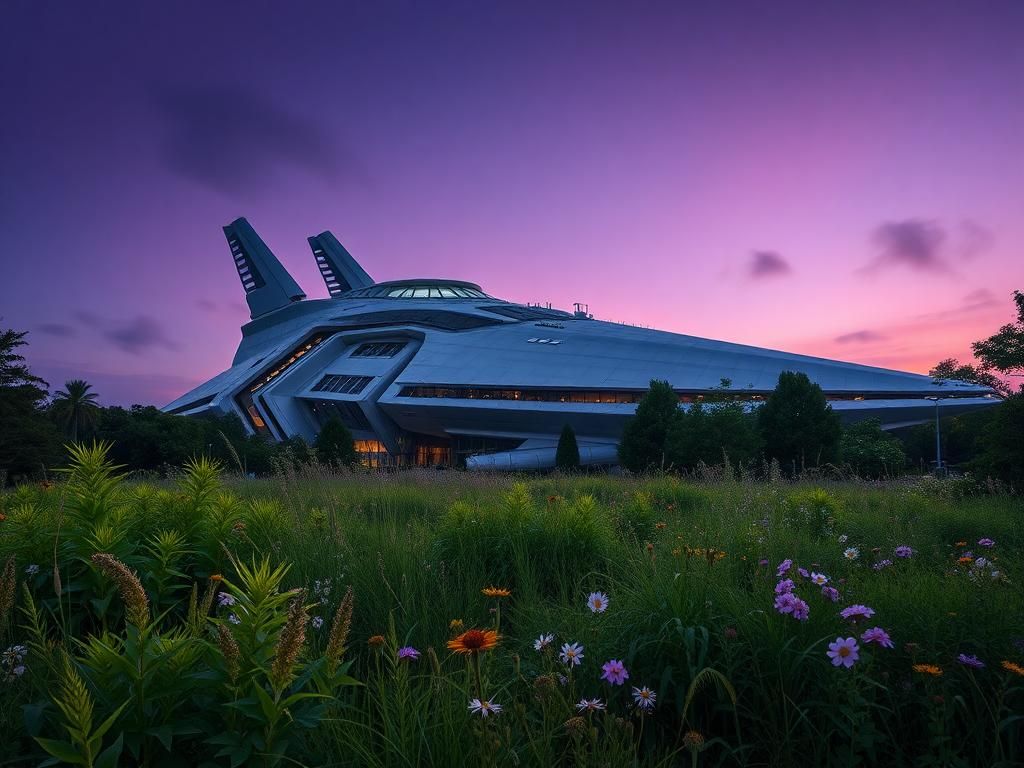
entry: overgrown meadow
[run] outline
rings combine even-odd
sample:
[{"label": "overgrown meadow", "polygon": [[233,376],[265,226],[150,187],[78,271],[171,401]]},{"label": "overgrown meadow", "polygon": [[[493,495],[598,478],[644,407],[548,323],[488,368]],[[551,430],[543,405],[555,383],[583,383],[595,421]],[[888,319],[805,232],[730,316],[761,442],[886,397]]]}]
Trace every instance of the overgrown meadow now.
[{"label": "overgrown meadow", "polygon": [[0,754],[2,765],[116,765],[561,766],[771,765],[1008,766],[1024,764],[1024,592],[1021,588],[1024,509],[1019,497],[984,494],[956,481],[913,480],[897,483],[687,481],[671,478],[482,476],[457,472],[333,473],[320,469],[255,481],[231,476],[205,460],[195,461],[173,482],[121,478],[100,447],[76,449],[71,470],[55,484],[23,486],[0,495]]}]

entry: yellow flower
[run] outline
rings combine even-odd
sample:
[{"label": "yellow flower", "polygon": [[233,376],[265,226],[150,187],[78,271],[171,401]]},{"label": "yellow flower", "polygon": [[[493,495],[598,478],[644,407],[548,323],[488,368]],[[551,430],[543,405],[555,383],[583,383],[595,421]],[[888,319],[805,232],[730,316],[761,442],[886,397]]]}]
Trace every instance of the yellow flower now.
[{"label": "yellow flower", "polygon": [[449,629],[454,632],[458,632],[463,628],[464,624],[463,619],[452,619],[449,625]]},{"label": "yellow flower", "polygon": [[1024,678],[1024,667],[1008,660],[1002,660],[1001,665],[1004,669]]},{"label": "yellow flower", "polygon": [[448,641],[447,645],[448,649],[458,654],[475,654],[493,649],[498,644],[499,636],[495,630],[488,630],[471,629]]},{"label": "yellow flower", "polygon": [[498,598],[509,597],[511,594],[511,590],[504,588],[500,588],[491,586],[481,590],[483,595],[492,598]]},{"label": "yellow flower", "polygon": [[924,674],[927,674],[936,677],[943,675],[943,671],[939,666],[928,664],[916,664],[912,667],[914,671]]}]

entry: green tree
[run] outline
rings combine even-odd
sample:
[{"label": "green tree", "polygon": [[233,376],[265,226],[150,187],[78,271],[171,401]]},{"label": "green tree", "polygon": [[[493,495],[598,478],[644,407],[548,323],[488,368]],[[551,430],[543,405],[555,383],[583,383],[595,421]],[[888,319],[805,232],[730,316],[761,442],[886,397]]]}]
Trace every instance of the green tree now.
[{"label": "green tree", "polygon": [[28,344],[25,340],[26,333],[7,329],[0,331],[0,474],[12,478],[35,474],[49,465],[60,461],[62,457],[60,436],[52,423],[44,414],[42,407],[47,396],[47,383],[31,373],[18,349]]},{"label": "green tree", "polygon": [[624,467],[634,472],[641,472],[652,468],[663,469],[666,463],[665,442],[669,428],[680,415],[678,396],[667,381],[651,380],[649,389],[638,405],[635,416],[628,421],[624,429],[618,452],[620,461]]},{"label": "green tree", "polygon": [[332,418],[323,426],[314,443],[317,456],[321,462],[329,464],[353,465],[357,459],[352,435],[348,428],[339,420]]},{"label": "green tree", "polygon": [[998,478],[1008,483],[1019,492],[1024,489],[1024,390],[1007,398],[992,410],[991,418],[988,422],[980,440],[981,448],[979,456],[969,464],[969,468],[977,475]]},{"label": "green tree", "polygon": [[986,339],[973,343],[972,347],[975,357],[981,361],[984,368],[996,370],[1006,374],[1024,374],[1024,293],[1015,290],[1013,296],[1017,311],[1017,318],[1015,322],[1002,326],[997,333]]},{"label": "green tree", "polygon": [[929,375],[938,380],[952,380],[988,386],[1005,396],[1011,393],[1010,387],[997,376],[984,368],[968,364],[961,364],[956,358],[949,358],[941,361],[929,371]]},{"label": "green tree", "polygon": [[748,412],[743,402],[721,400],[717,401],[692,403],[670,426],[666,438],[666,452],[668,460],[673,466],[682,469],[693,469],[699,464],[718,465],[727,460],[732,463],[741,464],[752,462],[760,452],[760,438],[758,433],[756,417]]},{"label": "green tree", "polygon": [[901,473],[906,465],[906,455],[900,442],[897,438],[882,429],[880,419],[872,418],[844,427],[840,443],[840,456],[843,463],[850,466],[857,474],[866,477],[877,478]]},{"label": "green tree", "polygon": [[580,469],[580,455],[576,438],[575,433],[571,426],[567,422],[564,426],[561,432],[557,447],[555,463],[558,469],[564,471],[574,471]]},{"label": "green tree", "polygon": [[56,391],[53,397],[52,409],[59,422],[66,430],[70,430],[71,441],[77,444],[80,426],[93,426],[97,420],[99,409],[96,403],[97,394],[91,390],[91,385],[84,380],[76,379],[65,382],[65,390]]},{"label": "green tree", "polygon": [[778,461],[783,470],[796,472],[802,469],[835,462],[838,456],[841,427],[838,417],[832,410],[819,386],[811,382],[805,373],[785,371],[780,374],[776,388],[768,397],[758,412],[758,427],[767,456]]}]

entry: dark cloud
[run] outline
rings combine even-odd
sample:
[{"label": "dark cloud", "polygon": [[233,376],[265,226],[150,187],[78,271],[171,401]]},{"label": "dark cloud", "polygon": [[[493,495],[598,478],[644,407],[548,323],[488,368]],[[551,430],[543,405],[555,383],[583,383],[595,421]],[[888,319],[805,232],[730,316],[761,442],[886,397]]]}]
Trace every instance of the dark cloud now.
[{"label": "dark cloud", "polygon": [[59,323],[45,323],[38,326],[37,330],[42,333],[48,335],[67,338],[75,335],[75,329],[70,325]]},{"label": "dark cloud", "polygon": [[958,253],[962,259],[969,260],[990,250],[994,246],[995,238],[991,230],[977,222],[966,218],[960,223]]},{"label": "dark cloud", "polygon": [[361,167],[333,136],[329,138],[314,121],[286,110],[257,93],[244,88],[212,85],[182,86],[156,88],[157,100],[167,122],[162,149],[164,161],[173,172],[225,194],[235,195],[266,186],[268,180],[282,169],[295,168],[332,183],[343,180],[363,180]]},{"label": "dark cloud", "polygon": [[879,250],[878,256],[862,270],[869,272],[901,266],[905,266],[917,271],[944,272],[949,269],[942,255],[943,245],[946,239],[946,231],[936,222],[917,219],[883,223],[872,233],[872,240]]},{"label": "dark cloud", "polygon": [[792,268],[778,253],[770,251],[753,251],[748,268],[748,275],[755,279],[761,279],[786,275],[792,273]]},{"label": "dark cloud", "polygon": [[99,317],[92,313],[84,310],[80,310],[75,313],[75,318],[82,324],[91,328],[96,328],[102,323]]},{"label": "dark cloud", "polygon": [[869,330],[860,330],[835,337],[835,342],[840,344],[859,343],[865,343],[886,340],[886,336],[877,332]]},{"label": "dark cloud", "polygon": [[162,347],[166,349],[177,349],[177,345],[168,338],[160,325],[152,318],[144,315],[140,315],[132,320],[116,324],[103,332],[104,337],[122,350],[131,354],[137,355],[156,347]]}]

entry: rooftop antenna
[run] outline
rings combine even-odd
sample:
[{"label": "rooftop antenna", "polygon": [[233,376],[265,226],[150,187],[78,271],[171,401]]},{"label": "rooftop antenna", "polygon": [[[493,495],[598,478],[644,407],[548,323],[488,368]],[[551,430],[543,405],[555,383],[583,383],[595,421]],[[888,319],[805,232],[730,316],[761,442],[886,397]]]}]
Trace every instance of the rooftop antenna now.
[{"label": "rooftop antenna", "polygon": [[318,235],[309,237],[308,241],[324,281],[331,297],[336,297],[354,289],[368,287],[375,284],[372,279],[330,231],[324,231]]},{"label": "rooftop antenna", "polygon": [[244,291],[252,320],[305,298],[305,294],[278,259],[263,241],[245,218],[239,218],[223,228]]}]

